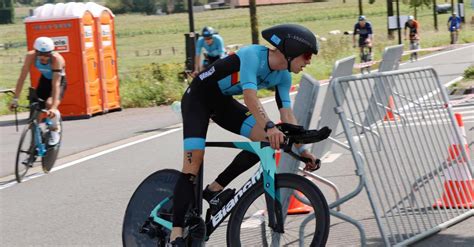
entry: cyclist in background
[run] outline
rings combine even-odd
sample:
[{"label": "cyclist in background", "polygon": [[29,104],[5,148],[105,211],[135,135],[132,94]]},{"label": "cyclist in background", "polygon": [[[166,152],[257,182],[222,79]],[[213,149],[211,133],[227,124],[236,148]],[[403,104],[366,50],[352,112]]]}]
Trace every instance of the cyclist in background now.
[{"label": "cyclist in background", "polygon": [[358,44],[360,51],[361,57],[364,52],[364,48],[367,47],[369,50],[369,56],[367,60],[371,60],[372,55],[371,57],[373,42],[373,33],[371,23],[367,21],[366,17],[362,15],[358,17],[358,22],[354,25],[353,38],[353,46],[355,49],[356,45],[356,35],[359,35]]},{"label": "cyclist in background", "polygon": [[15,95],[11,104],[10,105],[10,110],[12,110],[18,106],[18,99],[20,96],[26,77],[30,71],[31,66],[33,65],[40,71],[41,75],[36,91],[39,98],[45,101],[45,107],[48,111],[48,117],[50,117],[52,121],[51,130],[51,136],[48,141],[48,145],[54,146],[59,142],[60,138],[59,122],[60,114],[58,107],[63,97],[66,88],[65,67],[65,61],[61,54],[54,51],[55,46],[53,39],[46,37],[38,37],[34,43],[34,50],[28,51],[19,77],[16,84]]},{"label": "cyclist in background", "polygon": [[[247,137],[254,141],[269,141],[272,148],[278,149],[284,139],[284,135],[274,124],[269,117],[257,96],[257,89],[275,87],[275,93],[276,103],[279,109],[281,121],[285,123],[298,124],[291,109],[290,90],[292,81],[290,72],[297,73],[301,72],[305,66],[311,63],[312,54],[318,54],[318,45],[315,35],[305,27],[293,24],[285,24],[271,27],[262,31],[262,37],[277,49],[270,49],[261,45],[249,45],[226,57],[218,60],[196,76],[184,94],[182,100],[183,135],[184,141],[183,168],[174,190],[173,217],[173,228],[170,238],[170,246],[184,246],[183,231],[185,213],[194,197],[194,182],[201,166],[203,161],[208,124],[210,119],[226,130]],[[246,151],[241,151],[224,171],[217,177],[215,181],[206,187],[203,193],[203,198],[210,204],[211,210],[215,205],[222,206],[234,195],[232,190],[223,190],[233,179],[260,161],[256,154]],[[306,165],[305,169],[312,170],[317,169],[316,158],[303,146],[298,144],[294,146],[301,156],[311,159]],[[233,95],[244,95],[245,106],[235,99]]]},{"label": "cyclist in background", "polygon": [[[223,57],[225,55],[224,42],[221,36],[215,32],[212,27],[204,27],[201,34],[196,44],[195,69],[194,76],[198,74],[202,69],[204,69],[218,59]],[[207,51],[203,54],[205,58],[203,63],[201,63],[201,52],[203,48]]]},{"label": "cyclist in background", "polygon": [[[407,38],[407,29],[409,29],[410,50],[417,50],[420,48],[419,43],[420,37],[419,33],[420,29],[419,21],[415,20],[413,16],[409,16],[404,28],[404,33],[405,41]],[[412,52],[410,56],[410,60],[413,61],[413,60],[417,60],[417,52]]]},{"label": "cyclist in background", "polygon": [[461,18],[457,16],[458,15],[454,12],[453,11],[452,16],[450,16],[447,23],[449,31],[450,31],[451,43],[451,44],[455,44],[457,43],[457,39],[459,32],[459,31],[461,28]]}]

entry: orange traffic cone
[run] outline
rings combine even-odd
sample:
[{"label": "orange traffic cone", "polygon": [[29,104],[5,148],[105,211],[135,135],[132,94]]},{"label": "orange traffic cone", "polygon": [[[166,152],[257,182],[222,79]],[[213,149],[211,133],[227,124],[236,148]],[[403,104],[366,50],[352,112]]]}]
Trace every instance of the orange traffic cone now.
[{"label": "orange traffic cone", "polygon": [[[288,215],[301,214],[305,214],[311,212],[312,208],[313,207],[308,206],[297,199],[292,195],[290,197],[289,206],[287,211]],[[279,150],[275,151],[275,160],[278,168],[279,164],[281,157],[281,152],[282,151]],[[303,196],[300,192],[297,192],[302,198]]]},{"label": "orange traffic cone", "polygon": [[[288,211],[287,210],[288,215],[301,214],[306,214],[312,211],[312,207],[308,206],[300,201],[295,197],[292,195],[291,195],[289,204]],[[300,192],[296,192],[301,196],[304,197]]]},{"label": "orange traffic cone", "polygon": [[[443,170],[445,175],[444,190],[443,196],[433,204],[433,207],[446,208],[474,208],[474,181],[461,151],[464,144],[467,155],[466,159],[470,159],[468,146],[466,138],[466,134],[461,113],[455,113],[456,120],[461,133],[463,137],[460,144],[458,143],[451,144],[448,151],[449,152],[448,161],[452,163],[448,168]],[[459,161],[454,163],[450,161]]]},{"label": "orange traffic cone", "polygon": [[393,96],[389,96],[389,98],[388,107],[387,112],[384,118],[384,121],[396,121],[393,111],[394,108],[395,110],[395,106]]},{"label": "orange traffic cone", "polygon": [[447,160],[449,162],[451,162],[457,160],[463,163],[466,162],[462,154],[461,150],[463,145],[464,145],[467,155],[467,159],[470,159],[469,147],[468,145],[466,133],[461,113],[455,113],[455,116],[457,124],[461,133],[462,137],[461,143],[452,142],[448,149],[448,153],[449,153]]},{"label": "orange traffic cone", "polygon": [[437,199],[433,206],[435,208],[474,208],[474,181],[467,166],[464,164],[455,164],[444,170],[445,174],[446,181],[444,183],[444,192],[441,198]]}]

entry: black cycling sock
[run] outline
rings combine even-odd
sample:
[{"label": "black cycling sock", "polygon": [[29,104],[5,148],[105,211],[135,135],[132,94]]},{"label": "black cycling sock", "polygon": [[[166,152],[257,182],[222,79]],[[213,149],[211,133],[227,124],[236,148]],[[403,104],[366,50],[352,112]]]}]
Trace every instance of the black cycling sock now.
[{"label": "black cycling sock", "polygon": [[260,161],[260,158],[255,154],[244,150],[239,153],[234,159],[228,167],[217,177],[215,181],[221,186],[225,187],[234,179],[241,174],[246,171]]},{"label": "black cycling sock", "polygon": [[173,203],[173,227],[184,227],[184,218],[187,211],[191,203],[194,199],[194,183],[196,176],[192,174],[187,174],[181,173],[174,190]]}]

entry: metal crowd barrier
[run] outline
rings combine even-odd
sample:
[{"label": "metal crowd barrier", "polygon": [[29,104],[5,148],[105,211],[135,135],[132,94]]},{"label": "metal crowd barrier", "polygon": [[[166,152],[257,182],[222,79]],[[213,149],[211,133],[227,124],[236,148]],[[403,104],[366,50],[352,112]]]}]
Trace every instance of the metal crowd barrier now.
[{"label": "metal crowd barrier", "polygon": [[[402,246],[407,245],[469,217],[474,215],[474,197],[473,164],[469,157],[450,105],[447,94],[436,73],[431,67],[390,72],[381,72],[367,75],[343,77],[332,79],[331,84],[336,104],[335,110],[341,121],[347,141],[357,168],[356,173],[362,178],[355,191],[332,205],[348,200],[365,189],[385,246]],[[362,245],[366,244],[363,228],[357,223],[361,236]],[[373,123],[365,124],[367,118],[374,119]],[[334,215],[343,218],[338,212],[330,211]]]}]

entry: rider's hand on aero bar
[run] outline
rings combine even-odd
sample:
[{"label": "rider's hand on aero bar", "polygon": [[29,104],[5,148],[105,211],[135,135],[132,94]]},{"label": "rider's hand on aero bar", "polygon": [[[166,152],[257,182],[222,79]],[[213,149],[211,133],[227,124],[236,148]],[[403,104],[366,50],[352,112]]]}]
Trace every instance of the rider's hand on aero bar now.
[{"label": "rider's hand on aero bar", "polygon": [[[294,153],[291,149],[294,144],[306,144],[319,142],[328,138],[331,134],[332,130],[326,126],[318,130],[305,130],[302,126],[285,123],[281,123],[276,125],[277,128],[284,133],[286,137],[284,143],[280,146],[282,149],[293,157],[305,163],[311,162],[311,159],[300,156]],[[314,170],[319,169],[321,160],[317,159],[315,163],[316,163]]]}]

